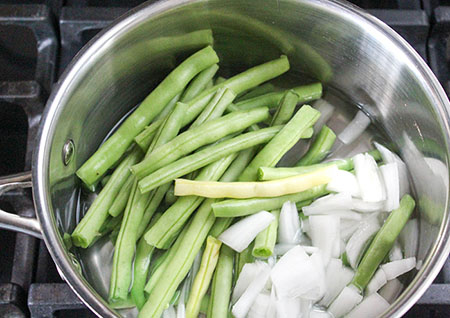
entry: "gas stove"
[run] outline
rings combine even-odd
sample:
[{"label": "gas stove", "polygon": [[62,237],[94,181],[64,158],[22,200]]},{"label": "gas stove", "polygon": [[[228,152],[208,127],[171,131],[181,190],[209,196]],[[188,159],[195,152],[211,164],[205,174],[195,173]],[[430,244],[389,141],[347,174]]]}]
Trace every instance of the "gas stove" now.
[{"label": "gas stove", "polygon": [[[77,52],[97,33],[130,8],[144,2],[136,0],[0,0],[0,120],[0,176],[29,170],[34,142],[41,114],[54,82]],[[72,292],[61,279],[43,242],[29,236],[1,230],[0,235],[0,317],[18,318],[23,317],[41,318],[64,317],[95,317]],[[450,0],[354,0],[353,2],[388,24],[409,42],[431,67],[446,91],[450,95]],[[446,264],[434,282],[421,299],[405,316],[429,318],[450,317],[450,259]],[[10,193],[0,200],[0,208],[25,216],[34,216],[31,194],[24,191]]]}]

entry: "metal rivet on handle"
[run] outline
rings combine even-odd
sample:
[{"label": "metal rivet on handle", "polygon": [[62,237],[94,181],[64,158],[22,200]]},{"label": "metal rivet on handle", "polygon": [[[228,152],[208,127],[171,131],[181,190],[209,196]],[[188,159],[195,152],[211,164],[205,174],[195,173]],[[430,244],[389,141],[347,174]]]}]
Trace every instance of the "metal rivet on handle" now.
[{"label": "metal rivet on handle", "polygon": [[62,150],[62,158],[64,165],[68,165],[72,159],[74,153],[75,147],[73,140],[70,139],[65,142],[65,143]]}]

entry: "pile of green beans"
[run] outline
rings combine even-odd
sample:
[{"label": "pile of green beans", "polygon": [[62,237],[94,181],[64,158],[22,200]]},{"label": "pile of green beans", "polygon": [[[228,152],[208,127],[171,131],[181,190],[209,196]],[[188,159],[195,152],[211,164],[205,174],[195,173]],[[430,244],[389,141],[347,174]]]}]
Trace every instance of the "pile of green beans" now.
[{"label": "pile of green beans", "polygon": [[[77,175],[89,190],[97,183],[103,187],[71,235],[73,246],[89,249],[101,235],[110,235],[115,246],[109,296],[111,306],[130,302],[139,309],[139,317],[159,318],[169,305],[176,303],[186,280],[186,317],[196,317],[201,312],[212,318],[224,318],[230,315],[231,289],[244,265],[257,259],[272,256],[276,241],[280,209],[286,201],[295,202],[299,207],[310,204],[313,200],[329,193],[324,184],[302,192],[278,197],[243,199],[207,199],[195,196],[177,197],[173,195],[173,180],[185,176],[195,180],[228,182],[273,180],[309,172],[331,165],[347,170],[353,170],[353,160],[345,159],[322,163],[334,145],[336,134],[325,125],[320,132],[313,132],[313,126],[321,113],[304,103],[322,97],[322,84],[315,83],[286,89],[267,82],[289,71],[289,62],[286,56],[253,67],[227,79],[220,77],[219,57],[211,46],[210,32],[203,30],[192,35],[207,40],[202,48],[183,61],[144,99],[140,105],[77,171]],[[268,209],[276,218],[264,231],[259,233],[253,243],[241,253],[236,253],[217,239],[237,218],[255,213]],[[363,290],[374,271],[373,266],[390,247],[381,244],[376,237],[369,248],[377,258],[374,262],[367,254],[361,262],[353,283]],[[302,138],[310,138],[315,134],[313,141],[307,152],[294,167],[276,168],[282,157]],[[399,231],[414,207],[405,197],[398,212],[393,212],[381,231]],[[203,255],[198,273],[192,272],[191,268],[197,255]],[[382,156],[374,150],[371,154],[377,161]]]}]

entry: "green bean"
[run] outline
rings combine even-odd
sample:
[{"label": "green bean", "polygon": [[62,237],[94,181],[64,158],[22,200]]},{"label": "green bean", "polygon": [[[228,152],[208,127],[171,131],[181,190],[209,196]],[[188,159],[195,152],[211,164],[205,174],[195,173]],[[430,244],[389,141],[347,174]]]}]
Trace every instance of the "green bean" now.
[{"label": "green bean", "polygon": [[221,201],[213,204],[213,212],[216,217],[233,217],[249,215],[264,210],[273,210],[281,208],[285,201],[298,202],[319,197],[329,193],[326,189],[326,185],[320,185],[305,191],[278,197],[270,198],[235,199]]},{"label": "green bean", "polygon": [[110,180],[102,190],[92,204],[83,218],[78,224],[72,234],[72,239],[75,246],[87,248],[99,234],[99,231],[108,216],[108,211],[113,201],[130,174],[129,167],[141,159],[142,155],[141,150],[136,147],[119,165],[112,174]]},{"label": "green bean", "polygon": [[246,93],[241,96],[238,97],[238,101],[242,101],[246,100],[263,95],[274,92],[276,88],[273,84],[269,83],[265,83],[250,90]]},{"label": "green bean", "polygon": [[281,99],[276,112],[273,117],[271,122],[271,126],[283,124],[287,123],[291,118],[294,113],[297,104],[299,99],[299,97],[295,91],[290,90],[285,92],[285,93]]},{"label": "green bean", "polygon": [[209,46],[192,55],[171,72],[144,100],[136,110],[125,120],[114,134],[104,143],[100,147],[82,166],[77,172],[78,177],[87,185],[91,185],[101,178],[108,169],[117,162],[130,145],[135,137],[156,117],[173,97],[184,89],[184,88],[193,77],[206,68],[218,62],[218,57],[212,48]]},{"label": "green bean", "polygon": [[280,130],[280,126],[273,127],[262,129],[258,131],[246,133],[228,140],[209,146],[193,154],[189,155],[163,167],[144,178],[140,180],[139,185],[141,192],[146,192],[151,190],[160,185],[168,182],[198,169],[223,157],[242,150],[268,141]]},{"label": "green bean", "polygon": [[152,154],[155,149],[167,143],[174,139],[177,135],[181,128],[181,122],[184,115],[187,109],[187,105],[183,103],[178,102],[172,112],[164,119],[157,132],[151,144],[147,150],[144,160],[148,158]]},{"label": "green bean", "polygon": [[211,236],[215,237],[219,237],[231,224],[233,220],[233,218],[216,218],[216,220],[209,234]]},{"label": "green bean", "polygon": [[146,126],[144,130],[134,138],[135,143],[143,150],[141,151],[147,152],[148,149],[152,141],[163,121],[165,117],[161,117],[163,118],[156,119],[148,126]]},{"label": "green bean", "polygon": [[145,305],[139,313],[138,317],[142,318],[146,317],[158,318],[166,307],[171,297],[188,273],[198,252],[201,248],[204,241],[215,220],[214,216],[211,212],[211,205],[215,200],[209,199],[203,202],[192,220],[191,224],[187,227],[187,231],[184,237],[179,237],[175,244],[181,241],[178,249],[175,255],[165,269],[164,273],[156,283],[153,288]]},{"label": "green bean", "polygon": [[279,58],[249,69],[226,80],[216,85],[200,94],[188,103],[189,108],[184,119],[183,126],[194,120],[207,104],[217,90],[222,87],[225,87],[231,90],[236,94],[238,94],[249,89],[257,86],[286,72],[289,68],[289,63],[286,56],[282,56]]},{"label": "green bean", "polygon": [[226,81],[227,79],[221,76],[218,76],[215,81],[214,84],[214,85],[218,85]]},{"label": "green bean", "polygon": [[[283,168],[263,167],[258,168],[258,180],[262,181],[266,181],[285,178],[290,177],[297,175],[311,172],[328,167],[332,165],[336,165],[339,169],[349,171],[354,168],[352,158],[345,159],[338,159],[323,163],[306,166],[292,167]],[[380,154],[377,150],[373,150],[368,152],[377,161],[381,160]]]},{"label": "green bean", "polygon": [[112,217],[108,217],[108,218],[103,224],[100,229],[101,236],[102,236],[112,231],[113,230],[118,226],[120,226],[121,223],[123,218],[123,215],[118,215],[120,216]]},{"label": "green bean", "polygon": [[[278,92],[270,93],[249,99],[235,104],[239,109],[250,109],[258,107],[265,106],[271,108],[277,107],[279,104],[286,91],[282,91]],[[299,97],[298,103],[303,103],[320,98],[322,94],[322,87],[321,83],[316,83],[312,84],[306,85],[292,88],[291,90],[296,93]]]},{"label": "green bean", "polygon": [[145,232],[149,221],[159,206],[163,199],[167,191],[171,184],[170,182],[166,184],[162,185],[153,191],[149,193],[151,197],[143,215],[142,220],[138,228],[137,235],[140,238]]},{"label": "green bean", "polygon": [[[148,244],[153,245],[159,248],[163,248],[166,244],[183,226],[190,216],[204,200],[204,198],[196,196],[187,196],[178,199],[174,204],[167,209],[158,221],[144,236]],[[213,181],[218,180],[236,157],[238,154],[231,154],[211,164],[203,169],[196,179],[197,180],[208,180]]]},{"label": "green bean", "polygon": [[251,147],[240,152],[236,158],[227,170],[222,176],[221,181],[226,182],[231,182],[236,181],[244,170],[254,157],[257,151],[257,147]]},{"label": "green bean", "polygon": [[112,175],[107,175],[101,179],[101,183],[102,187],[105,187],[111,176]]},{"label": "green bean", "polygon": [[[146,282],[150,266],[152,255],[154,251],[155,247],[147,244],[145,239],[141,238],[138,243],[136,248],[136,252],[134,264],[133,281],[132,287],[130,291],[132,298],[138,309],[142,308],[145,302],[146,298],[144,294],[144,289]],[[154,217],[149,227],[153,225],[161,215],[160,213],[154,215]]]},{"label": "green bean", "polygon": [[235,279],[234,284],[234,286],[245,264],[254,262],[254,258],[252,254],[253,246],[254,246],[254,242],[252,242],[245,250],[240,253],[237,254],[235,265],[235,272],[234,279]]},{"label": "green bean", "polygon": [[410,195],[406,195],[401,199],[399,208],[391,212],[383,225],[370,244],[363,257],[356,271],[352,284],[364,292],[364,290],[382,261],[392,248],[397,238],[409,219],[415,207],[415,201]]},{"label": "green bean", "polygon": [[143,161],[136,165],[132,166],[131,170],[139,179],[164,166],[171,163],[202,146],[212,143],[226,136],[240,131],[268,117],[268,108],[259,108],[249,112],[234,112],[222,117],[207,121],[197,127],[190,129],[179,135],[171,141],[159,147],[152,152],[151,156],[146,157]]},{"label": "green bean", "polygon": [[120,225],[118,226],[114,229],[112,231],[109,235],[109,238],[112,244],[115,245],[117,240],[118,235],[120,231]]},{"label": "green bean", "polygon": [[296,203],[297,210],[299,210],[300,211],[302,207],[309,206],[313,201],[313,199],[307,199],[309,200],[305,200],[297,202]]},{"label": "green bean", "polygon": [[139,192],[137,189],[137,182],[135,181],[127,204],[118,237],[117,238],[114,254],[109,294],[109,298],[111,301],[124,300],[127,296],[132,277],[131,268],[131,263],[134,253],[134,247],[136,243],[136,230],[142,216],[142,214],[132,212],[131,208],[134,202],[139,196]]},{"label": "green bean", "polygon": [[296,166],[307,166],[321,162],[328,154],[334,143],[336,138],[335,134],[330,128],[324,125],[317,136],[313,142],[307,153],[297,162]]},{"label": "green bean", "polygon": [[207,84],[210,82],[220,67],[216,63],[201,72],[191,81],[185,90],[181,98],[181,102],[187,102],[193,99],[205,89]]},{"label": "green bean", "polygon": [[186,306],[186,318],[197,318],[200,311],[201,300],[202,300],[208,289],[212,279],[214,271],[216,267],[219,257],[219,253],[222,243],[222,242],[213,237],[209,236],[206,241],[206,246],[202,256],[200,267],[194,279]]},{"label": "green bean", "polygon": [[170,264],[176,255],[181,244],[187,232],[188,226],[183,229],[183,230],[180,234],[176,239],[174,244],[170,248],[163,256],[163,258],[161,262],[158,266],[154,268],[154,270],[151,274],[150,278],[147,283],[144,289],[146,293],[151,293],[154,287],[158,281],[164,274],[168,265]]},{"label": "green bean", "polygon": [[241,181],[252,181],[257,180],[257,174],[260,166],[274,167],[285,153],[296,144],[306,129],[311,127],[316,122],[321,113],[307,105],[306,106],[301,107],[294,116],[270,142],[263,147],[242,173],[238,180]]},{"label": "green bean", "polygon": [[165,201],[165,204],[170,205],[174,204],[177,200],[177,198],[174,194],[174,187],[173,182],[166,193],[164,201]]},{"label": "green bean", "polygon": [[[153,122],[166,117],[170,114],[175,107],[176,105],[180,100],[182,93],[180,92],[173,98],[169,102],[163,109],[155,118]],[[148,126],[145,128],[149,127],[151,126]],[[136,142],[136,138],[137,138],[136,136],[135,140]],[[138,137],[140,135],[139,133]]]},{"label": "green bean", "polygon": [[210,80],[209,80],[205,87],[205,90],[207,90],[211,88],[215,85],[214,82],[214,80],[212,79]]},{"label": "green bean", "polygon": [[200,313],[206,315],[208,311],[208,308],[210,300],[210,296],[207,294],[205,294],[201,302],[200,309]]},{"label": "green bean", "polygon": [[266,229],[261,232],[256,236],[254,246],[251,254],[255,257],[265,258],[270,257],[273,253],[274,247],[277,239],[278,223],[279,216],[280,212],[279,210],[275,210],[271,212],[275,217],[275,218]]},{"label": "green bean", "polygon": [[228,316],[229,307],[232,284],[233,268],[234,251],[226,245],[223,245],[220,252],[219,259],[214,275],[213,281],[212,283],[210,300],[207,313],[207,318],[227,318]]},{"label": "green bean", "polygon": [[190,129],[194,128],[209,120],[213,119],[218,118],[223,114],[225,110],[231,103],[236,96],[232,91],[226,88],[220,88],[199,116],[192,124],[190,127]]},{"label": "green bean", "polygon": [[132,186],[133,183],[135,178],[132,174],[130,174],[127,179],[123,186],[121,188],[110,207],[108,211],[111,216],[116,217],[121,214],[124,210],[126,206],[131,190]]}]

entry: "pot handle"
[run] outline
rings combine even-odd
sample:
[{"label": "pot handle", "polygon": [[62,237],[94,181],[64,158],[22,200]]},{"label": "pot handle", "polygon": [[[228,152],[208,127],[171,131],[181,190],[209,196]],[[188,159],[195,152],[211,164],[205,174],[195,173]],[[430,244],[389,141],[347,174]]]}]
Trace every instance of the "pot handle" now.
[{"label": "pot handle", "polygon": [[[42,239],[42,233],[41,226],[39,222],[36,218],[32,218],[19,216],[15,214],[4,211],[0,209],[0,228],[20,232],[31,235],[37,238]],[[0,197],[6,192],[16,189],[24,188],[28,188],[32,186],[31,177],[31,171],[22,173],[8,176],[0,178]]]}]

